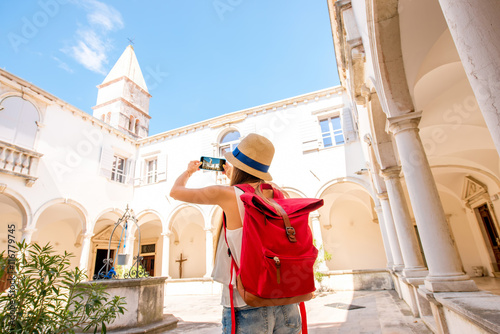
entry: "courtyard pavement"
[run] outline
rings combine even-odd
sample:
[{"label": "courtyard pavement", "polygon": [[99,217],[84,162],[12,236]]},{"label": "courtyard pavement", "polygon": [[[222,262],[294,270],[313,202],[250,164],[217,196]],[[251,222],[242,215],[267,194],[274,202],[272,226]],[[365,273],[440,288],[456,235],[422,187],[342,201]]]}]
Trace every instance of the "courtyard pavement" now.
[{"label": "courtyard pavement", "polygon": [[[423,323],[420,319],[414,318],[405,302],[399,299],[395,290],[389,291],[345,291],[321,294],[310,301],[306,302],[309,333],[314,334],[348,334],[373,334],[377,333],[390,334],[397,334],[416,333],[423,334],[432,333]],[[204,295],[190,296],[166,296],[164,312],[175,315],[179,320],[177,329],[164,332],[170,334],[184,333],[193,334],[210,334],[221,333],[221,323],[222,306],[220,306],[220,295],[208,296]],[[346,310],[348,305],[363,307],[361,308]]]}]

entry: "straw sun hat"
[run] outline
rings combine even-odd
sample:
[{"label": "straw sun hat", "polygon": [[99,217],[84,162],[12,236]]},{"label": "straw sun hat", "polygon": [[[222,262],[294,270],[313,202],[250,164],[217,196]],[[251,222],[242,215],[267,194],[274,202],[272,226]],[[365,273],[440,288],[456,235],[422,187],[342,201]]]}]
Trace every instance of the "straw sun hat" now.
[{"label": "straw sun hat", "polygon": [[244,138],[232,152],[225,153],[224,156],[233,166],[250,174],[266,181],[271,181],[272,178],[268,171],[268,170],[273,158],[275,150],[273,144],[266,138],[260,135],[254,133],[250,133]]}]

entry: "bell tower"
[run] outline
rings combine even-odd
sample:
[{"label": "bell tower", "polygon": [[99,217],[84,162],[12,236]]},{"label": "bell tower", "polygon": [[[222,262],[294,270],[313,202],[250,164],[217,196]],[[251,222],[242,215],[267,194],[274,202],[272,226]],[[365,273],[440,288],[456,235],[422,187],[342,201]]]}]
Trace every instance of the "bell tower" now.
[{"label": "bell tower", "polygon": [[151,96],[149,93],[132,45],[129,45],[122,54],[102,83],[98,86],[98,93],[96,105],[92,108],[94,117],[98,118],[120,130],[140,138],[148,137],[150,115],[149,117],[149,100]]}]

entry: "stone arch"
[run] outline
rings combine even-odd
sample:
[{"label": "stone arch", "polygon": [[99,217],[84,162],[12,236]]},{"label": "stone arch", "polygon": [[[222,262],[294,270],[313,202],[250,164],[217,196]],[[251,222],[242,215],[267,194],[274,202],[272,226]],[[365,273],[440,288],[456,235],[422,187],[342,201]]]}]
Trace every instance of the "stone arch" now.
[{"label": "stone arch", "polygon": [[[300,190],[296,188],[290,187],[283,187],[283,190],[287,192],[292,198],[296,197],[301,198],[306,198],[307,196]],[[292,196],[292,192],[294,195],[296,196]]]},{"label": "stone arch", "polygon": [[15,241],[20,242],[22,238],[22,231],[28,226],[31,219],[31,210],[29,205],[23,197],[16,192],[7,188],[0,192],[0,252],[5,250],[7,254],[9,238],[9,235],[13,235]]},{"label": "stone arch", "polygon": [[321,198],[322,195],[325,191],[327,189],[331,186],[338,183],[349,182],[355,183],[364,188],[364,190],[368,192],[374,202],[377,203],[377,198],[373,192],[373,191],[369,183],[363,179],[352,177],[346,176],[348,177],[343,177],[334,179],[329,181],[322,186],[316,193],[315,198]]},{"label": "stone arch", "polygon": [[152,209],[145,209],[136,214],[136,217],[138,220],[139,227],[142,223],[141,221],[145,216],[150,215],[155,215],[161,223],[162,227],[162,233],[168,232],[168,228],[166,222],[166,221],[162,214],[156,210]]},{"label": "stone arch", "polygon": [[[111,233],[114,227],[114,223],[116,223],[120,217],[122,217],[125,211],[117,208],[105,208],[97,214],[92,226],[92,233],[93,235],[91,239],[88,270],[88,276],[93,277],[100,269],[103,265],[103,260],[107,255],[107,251],[111,236]],[[111,246],[113,256],[118,244],[121,233],[121,228],[118,227],[112,237]]]},{"label": "stone arch", "polygon": [[135,121],[134,129],[134,133],[137,135],[139,135],[140,125],[140,121],[141,120],[137,119]]},{"label": "stone arch", "polygon": [[70,199],[56,198],[45,203],[36,211],[33,221],[33,226],[35,230],[32,237],[32,242],[42,245],[49,243],[53,246],[55,251],[59,253],[66,251],[75,255],[70,261],[71,268],[79,265],[82,249],[82,245],[78,241],[80,235],[87,233],[89,224],[88,214],[86,209],[79,203]]},{"label": "stone arch", "polygon": [[[207,220],[202,209],[197,205],[183,203],[175,208],[171,213],[167,219],[168,223],[168,232],[171,232],[169,254],[169,273],[172,278],[195,278],[205,276],[206,272],[206,230]],[[182,253],[183,259],[188,258],[181,266],[178,261]],[[182,277],[180,274],[182,266]]]},{"label": "stone arch", "polygon": [[384,111],[389,117],[397,116],[415,111],[409,90],[406,77],[401,44],[399,15],[398,8],[399,1],[366,0],[367,10],[368,32],[370,44],[371,57],[375,74],[376,85],[376,89],[379,94],[381,104]]},{"label": "stone arch", "polygon": [[[19,208],[21,212],[22,218],[22,225],[17,228],[21,229],[25,229],[32,226],[32,212],[31,207],[24,197],[14,190],[13,190],[6,186],[1,192],[0,190],[0,195],[4,195],[10,198]],[[2,186],[0,183],[0,188]]]},{"label": "stone arch", "polygon": [[376,212],[373,193],[366,181],[356,178],[340,178],[331,181],[324,185],[318,192],[318,198],[324,199],[324,206],[318,209],[322,240],[325,250],[332,255],[332,259],[326,263],[330,270],[350,270],[383,268],[386,263],[386,256]]},{"label": "stone arch", "polygon": [[134,237],[134,242],[133,255],[139,253],[143,258],[141,265],[149,272],[150,276],[161,276],[162,268],[163,247],[170,247],[170,245],[163,245],[163,238],[161,235],[164,229],[164,221],[160,213],[152,209],[145,209],[136,215],[140,231],[140,249],[139,246],[139,232],[134,224],[130,232]]},{"label": "stone arch", "polygon": [[38,208],[35,213],[33,217],[33,228],[35,228],[41,214],[48,208],[54,205],[59,204],[66,204],[72,207],[80,213],[82,220],[82,232],[83,234],[87,233],[90,229],[89,222],[89,218],[87,210],[78,202],[74,200],[66,198],[57,198],[48,201]]},{"label": "stone arch", "polygon": [[133,115],[130,115],[129,118],[128,130],[132,132],[134,131],[135,119]]},{"label": "stone arch", "polygon": [[10,94],[4,97],[0,102],[3,108],[0,114],[0,137],[10,143],[33,150],[38,136],[38,125],[42,118],[37,104],[31,101],[23,95],[14,94]]},{"label": "stone arch", "polygon": [[43,109],[40,105],[40,102],[28,95],[21,92],[15,91],[12,91],[1,94],[0,95],[0,105],[6,98],[11,97],[19,97],[29,102],[34,106],[38,113],[40,121],[41,122],[43,123],[44,119],[44,114]]},{"label": "stone arch", "polygon": [[124,214],[124,210],[117,208],[106,208],[101,211],[96,215],[94,220],[93,221],[92,229],[94,229],[95,224],[99,219],[99,218],[108,213],[113,213],[120,217]]},{"label": "stone arch", "polygon": [[164,232],[171,232],[171,229],[173,218],[175,218],[175,215],[179,213],[182,209],[188,208],[192,208],[196,210],[205,218],[204,212],[203,211],[199,205],[189,203],[182,203],[173,209],[166,219],[167,225],[167,230]]}]

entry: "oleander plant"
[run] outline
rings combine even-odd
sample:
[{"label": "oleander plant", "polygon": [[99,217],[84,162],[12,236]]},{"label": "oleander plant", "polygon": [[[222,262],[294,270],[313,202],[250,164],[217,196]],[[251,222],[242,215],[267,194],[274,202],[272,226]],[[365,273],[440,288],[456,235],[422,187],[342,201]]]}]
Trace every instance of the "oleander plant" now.
[{"label": "oleander plant", "polygon": [[106,333],[106,325],[112,323],[119,315],[125,312],[125,298],[117,296],[111,297],[99,284],[80,285],[88,277],[80,268],[70,269],[70,259],[74,256],[70,253],[58,254],[50,244],[43,246],[36,244],[27,244],[23,241],[17,244],[16,257],[6,260],[0,253],[0,278],[6,271],[9,282],[7,289],[0,296],[0,333],[44,333],[74,333],[78,331],[89,331]]}]

